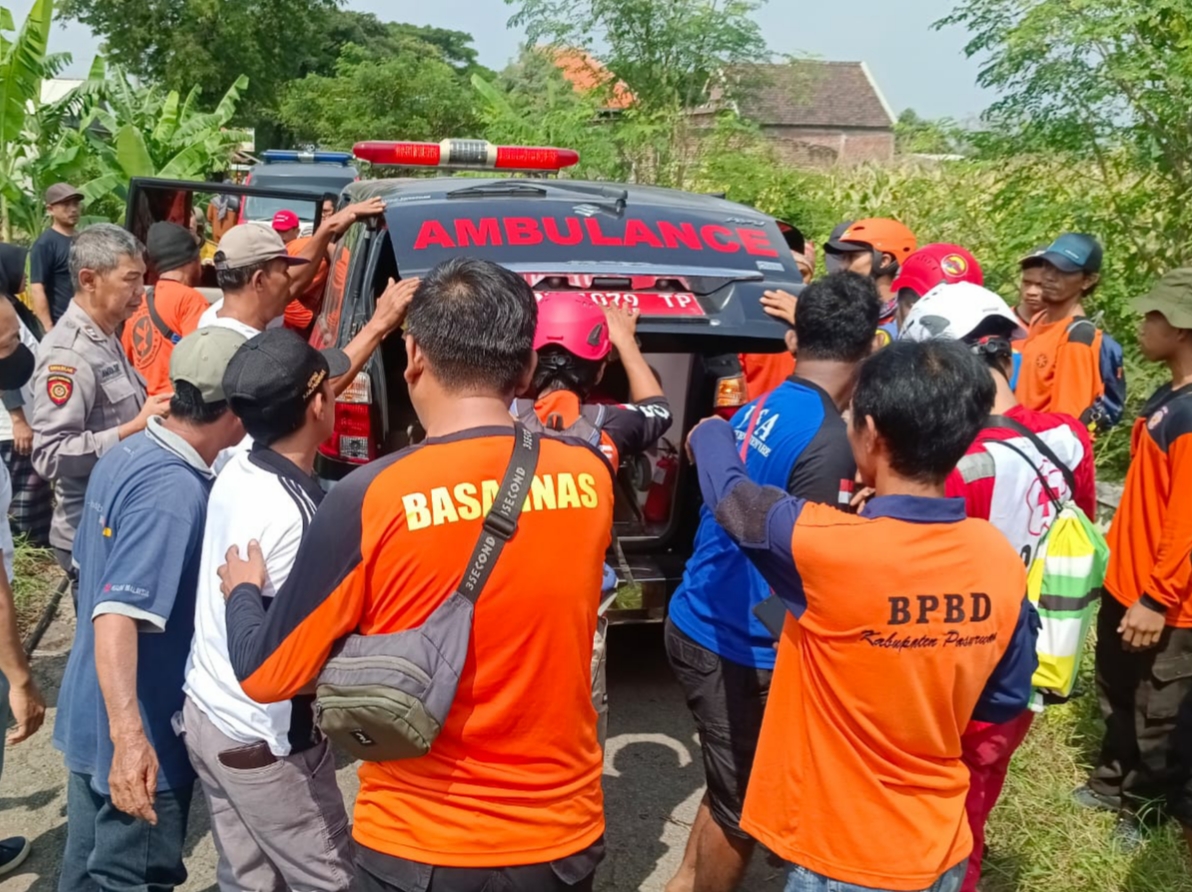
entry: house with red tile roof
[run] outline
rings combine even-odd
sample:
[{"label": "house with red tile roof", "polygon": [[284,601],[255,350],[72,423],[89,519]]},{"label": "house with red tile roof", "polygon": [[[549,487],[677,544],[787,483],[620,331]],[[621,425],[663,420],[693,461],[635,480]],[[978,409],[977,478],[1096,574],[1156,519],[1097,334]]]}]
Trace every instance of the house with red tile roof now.
[{"label": "house with red tile roof", "polygon": [[694,117],[712,116],[730,106],[742,117],[756,124],[785,160],[793,164],[818,166],[892,160],[895,152],[894,114],[865,62],[799,60],[785,64],[758,64],[732,70],[732,90],[715,91],[709,104],[693,111]]}]

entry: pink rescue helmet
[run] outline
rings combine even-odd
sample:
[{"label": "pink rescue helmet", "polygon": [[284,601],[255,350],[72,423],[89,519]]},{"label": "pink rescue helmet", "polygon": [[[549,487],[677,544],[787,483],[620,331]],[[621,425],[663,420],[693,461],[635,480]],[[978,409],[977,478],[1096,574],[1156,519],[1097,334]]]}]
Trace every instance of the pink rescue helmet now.
[{"label": "pink rescue helmet", "polygon": [[918,249],[904,260],[891,287],[895,295],[903,288],[909,288],[921,298],[938,285],[965,282],[980,286],[984,284],[983,271],[978,261],[968,250],[956,244],[934,243]]},{"label": "pink rescue helmet", "polygon": [[611,351],[607,321],[602,308],[586,296],[563,294],[554,294],[542,298],[538,304],[538,319],[534,342],[535,351],[551,345],[558,345],[582,360],[597,361],[605,359]]}]

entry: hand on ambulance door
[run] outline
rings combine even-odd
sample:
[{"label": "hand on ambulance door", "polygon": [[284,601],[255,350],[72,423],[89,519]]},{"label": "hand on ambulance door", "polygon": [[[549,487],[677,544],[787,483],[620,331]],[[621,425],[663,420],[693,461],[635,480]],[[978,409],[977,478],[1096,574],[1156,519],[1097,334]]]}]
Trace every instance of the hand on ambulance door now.
[{"label": "hand on ambulance door", "polygon": [[797,297],[782,290],[767,290],[760,300],[764,310],[768,315],[786,322],[794,327],[797,303]]},{"label": "hand on ambulance door", "polygon": [[619,352],[636,347],[635,334],[640,313],[636,308],[613,306],[609,305],[602,308],[608,324],[608,333],[610,342]]},{"label": "hand on ambulance door", "polygon": [[365,201],[352,204],[325,219],[320,229],[327,227],[336,238],[341,235],[360,218],[380,215],[384,212],[386,205],[382,198],[376,197]]},{"label": "hand on ambulance door", "polygon": [[636,328],[640,314],[637,309],[604,305],[603,310],[608,326],[609,341],[615,348],[628,381],[630,402],[639,403],[665,396],[662,387],[657,377],[646,361],[636,341]]},{"label": "hand on ambulance door", "polygon": [[403,325],[415,292],[420,283],[420,279],[415,277],[395,282],[391,277],[384,291],[376,302],[376,309],[370,322],[379,328],[382,339]]},{"label": "hand on ambulance door", "polygon": [[250,540],[247,549],[247,559],[241,558],[238,546],[234,544],[229,548],[225,556],[225,564],[219,567],[217,572],[221,582],[221,593],[228,599],[239,585],[250,584],[255,586],[260,590],[264,588],[267,577],[266,567],[258,540]]}]

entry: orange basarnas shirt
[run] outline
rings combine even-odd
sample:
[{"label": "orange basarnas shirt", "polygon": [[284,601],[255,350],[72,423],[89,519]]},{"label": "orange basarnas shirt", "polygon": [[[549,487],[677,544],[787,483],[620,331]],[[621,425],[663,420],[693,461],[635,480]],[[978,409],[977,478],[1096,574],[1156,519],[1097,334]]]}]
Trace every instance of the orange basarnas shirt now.
[{"label": "orange basarnas shirt", "polygon": [[[514,866],[554,861],[586,849],[603,834],[602,757],[589,683],[605,551],[610,543],[613,501],[611,468],[599,452],[584,445],[543,436],[536,473],[514,537],[506,544],[475,607],[470,649],[453,706],[429,755],[395,762],[361,763],[353,831],[356,842],[378,852],[427,864],[455,867]],[[263,703],[291,698],[317,676],[335,642],[350,632],[385,634],[420,627],[458,586],[512,453],[512,428],[483,428],[429,441],[363,467],[339,482],[319,507],[288,580],[273,600],[246,662],[233,655],[246,694]],[[244,651],[235,626],[229,623],[230,654]]]},{"label": "orange basarnas shirt", "polygon": [[1084,317],[1072,316],[1054,323],[1046,322],[1044,314],[1040,314],[1031,325],[1028,336],[1020,345],[1022,360],[1015,393],[1021,404],[1034,411],[1066,414],[1080,420],[1104,392],[1100,371],[1101,332],[1090,323],[1074,326],[1075,321]]},{"label": "orange basarnas shirt", "polygon": [[1174,392],[1167,384],[1148,401],[1133,428],[1130,466],[1121,501],[1107,537],[1111,552],[1105,583],[1106,590],[1125,606],[1130,607],[1145,595],[1167,608],[1167,625],[1185,628],[1192,627],[1192,384]]},{"label": "orange basarnas shirt", "polygon": [[148,304],[151,299],[155,311],[168,328],[180,338],[196,331],[200,316],[209,308],[209,303],[200,292],[180,282],[161,278],[153,288],[152,295],[147,294],[134,314],[125,322],[121,336],[122,345],[130,361],[146,380],[147,392],[150,396],[172,392],[173,388],[169,376],[169,366],[174,343],[160,331],[150,315]]}]

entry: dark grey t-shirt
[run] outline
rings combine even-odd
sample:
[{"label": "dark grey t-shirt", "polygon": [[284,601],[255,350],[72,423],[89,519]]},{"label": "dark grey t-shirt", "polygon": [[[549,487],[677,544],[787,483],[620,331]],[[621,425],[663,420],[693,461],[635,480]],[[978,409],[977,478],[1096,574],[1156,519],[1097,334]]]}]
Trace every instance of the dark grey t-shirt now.
[{"label": "dark grey t-shirt", "polygon": [[56,324],[69,305],[74,295],[69,272],[69,256],[73,238],[62,234],[51,228],[44,231],[35,242],[30,251],[30,282],[43,286],[50,306],[51,319]]}]

